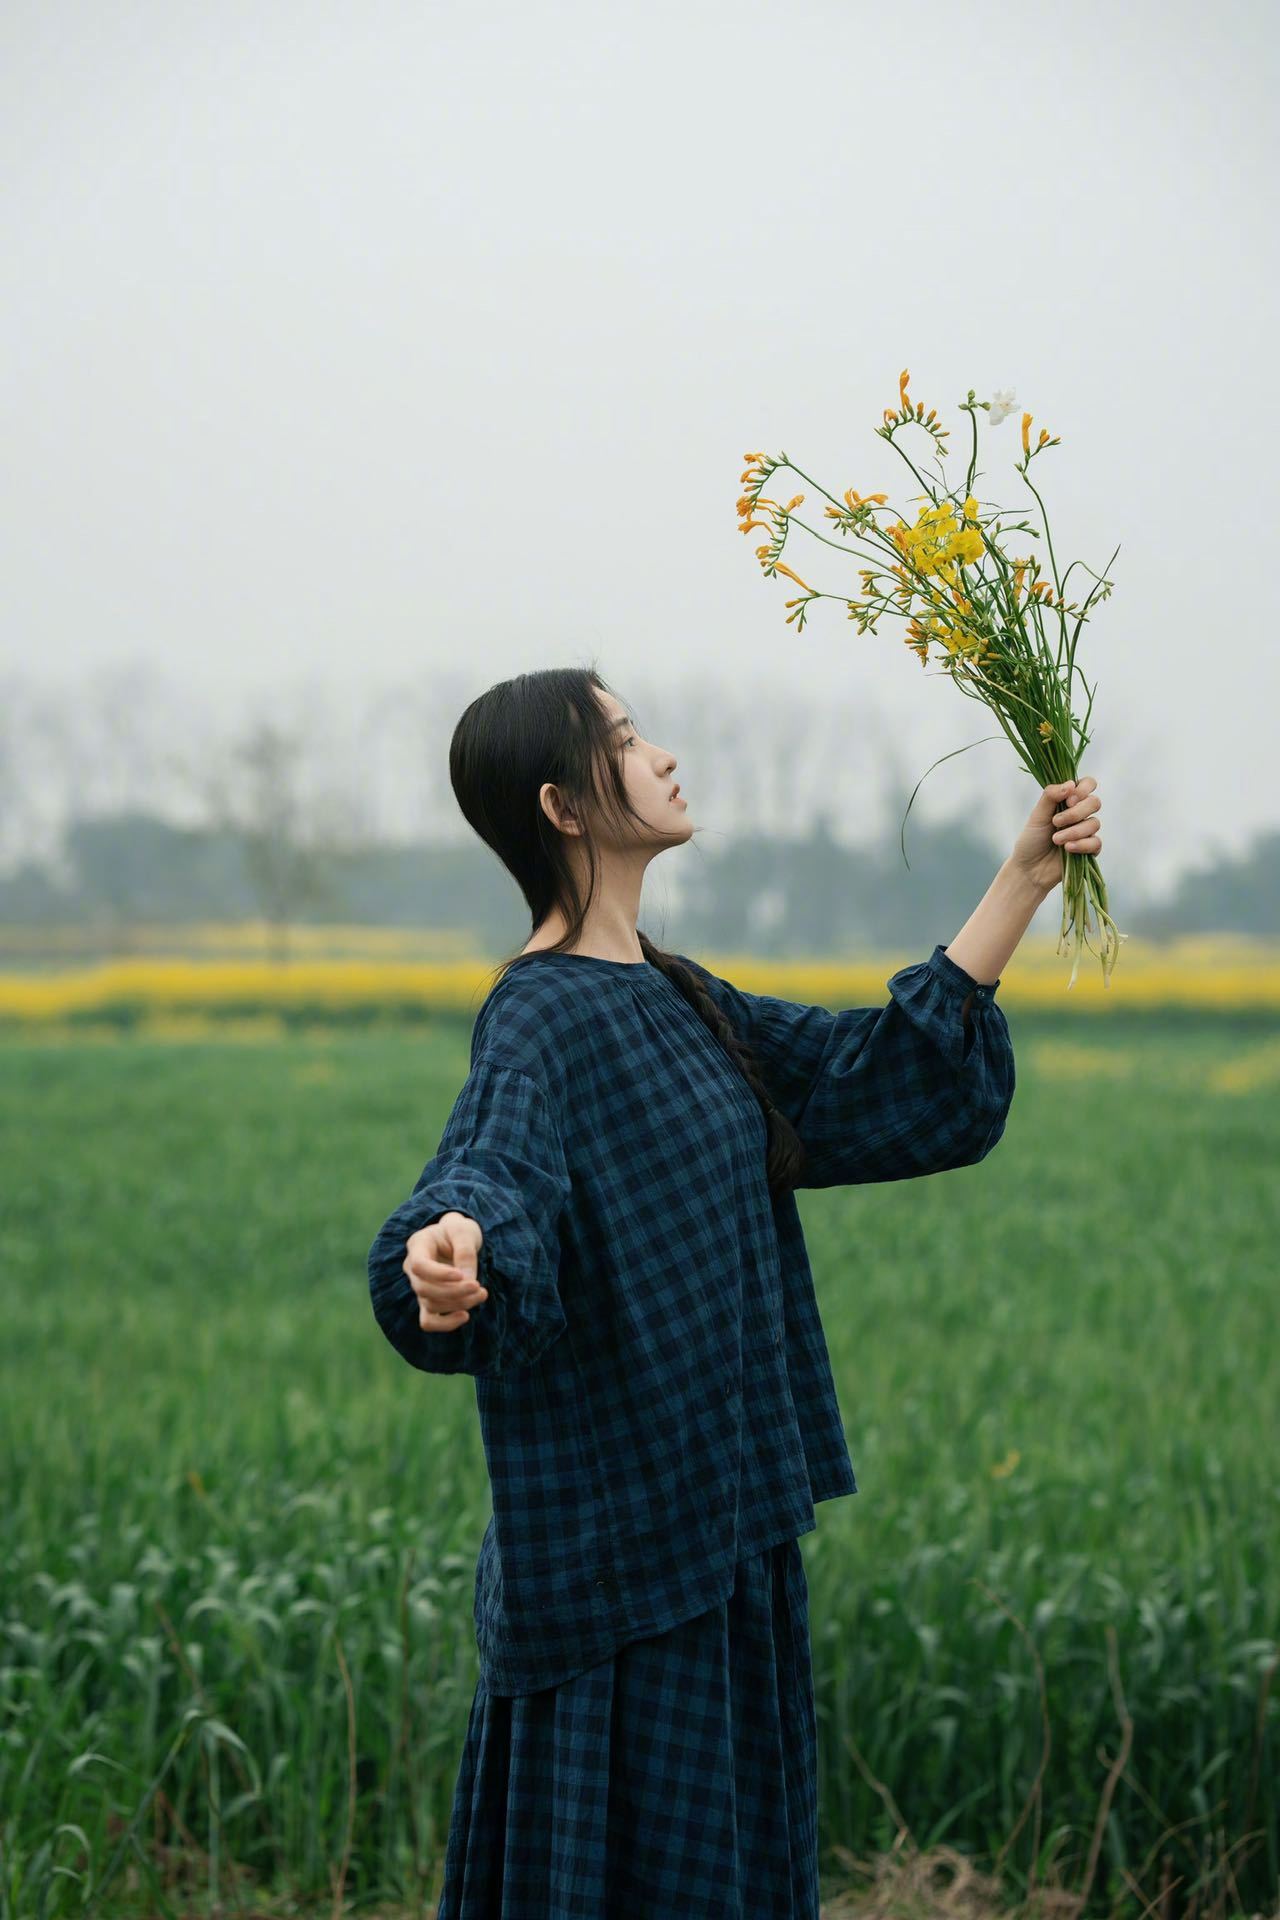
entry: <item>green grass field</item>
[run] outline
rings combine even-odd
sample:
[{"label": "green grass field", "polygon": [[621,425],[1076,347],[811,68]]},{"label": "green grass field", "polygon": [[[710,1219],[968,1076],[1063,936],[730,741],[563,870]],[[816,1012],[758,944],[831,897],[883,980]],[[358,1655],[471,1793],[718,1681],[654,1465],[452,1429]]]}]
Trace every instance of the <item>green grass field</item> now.
[{"label": "green grass field", "polygon": [[[469,1059],[466,1022],[264,1041],[8,1040],[0,1048],[3,1115],[0,1698],[0,1910],[5,1920],[82,1911],[178,1914],[214,1892],[227,1912],[258,1911],[281,1893],[430,1912],[475,1672],[471,1576],[489,1505],[471,1380],[418,1374],[386,1345],[369,1308],[365,1260],[372,1235],[429,1158]],[[1280,1109],[1274,1020],[1041,1019],[1012,1015],[1019,1085],[1005,1139],[983,1165],[908,1183],[800,1196],[860,1494],[818,1508],[819,1530],[805,1537],[821,1735],[821,1845],[832,1892],[842,1857],[888,1850],[901,1821],[921,1848],[946,1842],[999,1869],[1012,1897],[1049,1878],[1081,1889],[1097,1831],[1090,1910],[1137,1913],[1172,1865],[1174,1911],[1263,1906],[1280,1867],[1280,1504],[1275,1270],[1280,1233]]]}]

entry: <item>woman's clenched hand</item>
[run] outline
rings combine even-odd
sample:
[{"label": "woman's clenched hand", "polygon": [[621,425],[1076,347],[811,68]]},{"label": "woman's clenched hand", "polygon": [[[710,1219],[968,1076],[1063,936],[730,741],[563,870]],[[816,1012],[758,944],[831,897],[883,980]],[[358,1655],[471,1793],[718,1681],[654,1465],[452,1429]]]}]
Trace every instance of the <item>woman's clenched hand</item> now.
[{"label": "woman's clenched hand", "polygon": [[478,1259],[484,1232],[473,1218],[453,1210],[409,1236],[403,1268],[419,1301],[419,1324],[423,1331],[450,1331],[469,1320],[468,1308],[488,1298],[488,1290],[478,1282]]}]

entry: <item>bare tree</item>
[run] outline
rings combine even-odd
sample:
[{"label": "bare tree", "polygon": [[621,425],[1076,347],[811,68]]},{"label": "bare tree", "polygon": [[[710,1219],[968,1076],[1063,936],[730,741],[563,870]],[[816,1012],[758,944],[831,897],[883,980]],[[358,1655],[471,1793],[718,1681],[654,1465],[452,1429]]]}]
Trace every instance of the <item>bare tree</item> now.
[{"label": "bare tree", "polygon": [[299,774],[305,752],[305,736],[259,719],[232,742],[226,758],[214,762],[204,770],[202,783],[211,823],[235,831],[243,843],[247,879],[268,931],[270,956],[280,963],[288,961],[290,928],[301,910],[332,898],[325,851],[308,842],[303,832],[304,812]]}]

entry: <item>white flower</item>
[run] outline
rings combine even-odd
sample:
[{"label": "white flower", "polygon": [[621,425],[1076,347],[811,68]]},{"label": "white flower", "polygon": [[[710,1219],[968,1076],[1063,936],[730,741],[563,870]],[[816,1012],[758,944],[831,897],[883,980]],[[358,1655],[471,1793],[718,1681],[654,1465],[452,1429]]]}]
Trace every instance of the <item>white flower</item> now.
[{"label": "white flower", "polygon": [[1010,413],[1016,410],[1016,403],[1014,389],[995,390],[988,411],[989,424],[993,426],[998,424]]}]

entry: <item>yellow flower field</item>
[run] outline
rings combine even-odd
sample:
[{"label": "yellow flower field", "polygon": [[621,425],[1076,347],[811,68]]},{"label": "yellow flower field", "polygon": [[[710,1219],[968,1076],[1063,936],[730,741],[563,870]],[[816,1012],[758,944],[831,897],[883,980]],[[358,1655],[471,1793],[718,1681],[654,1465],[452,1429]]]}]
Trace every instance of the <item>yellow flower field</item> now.
[{"label": "yellow flower field", "polygon": [[[66,1020],[179,1017],[200,1014],[229,1018],[303,1012],[315,1015],[475,1013],[487,988],[492,962],[417,931],[309,927],[289,934],[291,958],[283,963],[267,957],[268,931],[261,928],[137,930],[130,935],[135,951],[127,958],[75,963],[73,948],[51,961],[46,943],[34,967],[10,933],[5,939],[0,976],[0,1022],[12,1027]],[[1129,940],[1125,980],[1104,990],[1101,980],[1084,974],[1067,990],[1053,940],[1025,940],[1002,978],[999,999],[1010,1010],[1117,1012],[1128,1009],[1264,1011],[1280,1008],[1280,945],[1239,936],[1195,937],[1167,944]],[[747,990],[831,1005],[871,1005],[883,1000],[888,974],[922,954],[899,952],[842,961],[791,961],[716,951],[695,956]]]}]

